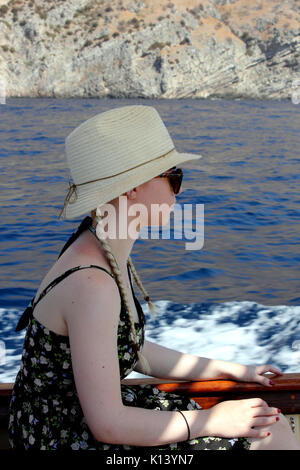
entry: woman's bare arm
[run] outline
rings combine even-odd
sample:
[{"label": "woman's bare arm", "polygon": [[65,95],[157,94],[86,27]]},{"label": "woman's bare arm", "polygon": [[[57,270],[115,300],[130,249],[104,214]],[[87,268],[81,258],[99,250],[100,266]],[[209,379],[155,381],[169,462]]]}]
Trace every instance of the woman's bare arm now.
[{"label": "woman's bare arm", "polygon": [[[269,364],[254,366],[245,365],[228,361],[211,359],[198,356],[173,350],[149,341],[145,341],[144,345],[143,352],[149,363],[151,376],[164,379],[193,381],[202,380],[225,379],[260,383],[266,386],[272,386],[272,382],[268,377],[264,375],[267,372],[278,374],[283,374],[279,369]],[[133,370],[143,373],[142,369],[138,362]]]},{"label": "woman's bare arm", "polygon": [[[117,343],[118,324],[121,304],[117,286],[107,274],[97,271],[90,272],[88,276],[82,271],[73,274],[72,281],[67,281],[70,293],[64,301],[64,314],[68,327],[75,383],[82,409],[89,427],[95,439],[106,443],[142,446],[157,446],[187,440],[187,426],[181,414],[175,411],[161,411],[125,406],[122,401]],[[251,419],[242,419],[252,406],[244,400],[225,407],[220,404],[208,410],[188,410],[184,412],[191,430],[191,438],[202,436],[229,433],[230,427],[234,428],[231,410],[235,410],[237,425],[235,433],[249,430],[256,423]],[[273,411],[266,406],[264,413]],[[238,426],[244,425],[242,431]],[[257,436],[259,431],[255,431]]]},{"label": "woman's bare arm", "polygon": [[[225,371],[234,370],[239,367],[244,366],[226,361],[211,359],[177,351],[146,340],[144,343],[143,354],[148,360],[151,372],[149,375],[160,378],[179,380],[191,380],[218,379],[225,378]],[[142,369],[138,361],[134,369],[137,372],[142,373]]]},{"label": "woman's bare arm", "polygon": [[[122,401],[117,343],[118,324],[121,304],[118,287],[107,274],[95,270],[87,275],[82,271],[73,274],[69,298],[64,301],[64,316],[68,326],[74,378],[81,406],[89,427],[95,438],[103,442],[145,446],[160,445],[185,440],[187,436],[187,426],[182,416],[176,412],[148,410],[141,408],[124,406]],[[205,413],[191,410],[186,412],[191,418],[191,434],[200,435],[202,426],[200,415],[205,422]]]}]

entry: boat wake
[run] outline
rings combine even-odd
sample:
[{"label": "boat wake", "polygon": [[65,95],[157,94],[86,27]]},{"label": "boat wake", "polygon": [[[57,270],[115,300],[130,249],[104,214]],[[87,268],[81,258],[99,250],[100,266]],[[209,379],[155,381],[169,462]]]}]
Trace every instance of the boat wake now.
[{"label": "boat wake", "polygon": [[[148,307],[146,303],[141,303],[146,316],[146,339],[167,347],[183,352],[211,358],[231,361],[246,364],[257,365],[267,363],[273,364],[286,373],[299,372],[300,368],[300,306],[267,306],[247,301],[218,303],[220,304],[204,303],[182,304],[169,301],[156,301],[155,305],[156,309],[156,316],[153,321],[148,312]],[[26,330],[16,333],[15,329],[18,319],[22,312],[18,309],[7,309],[1,308],[0,313],[1,348],[0,355],[0,382],[13,382],[18,371],[21,357],[23,342]],[[133,372],[128,377],[142,377],[139,373]]]}]

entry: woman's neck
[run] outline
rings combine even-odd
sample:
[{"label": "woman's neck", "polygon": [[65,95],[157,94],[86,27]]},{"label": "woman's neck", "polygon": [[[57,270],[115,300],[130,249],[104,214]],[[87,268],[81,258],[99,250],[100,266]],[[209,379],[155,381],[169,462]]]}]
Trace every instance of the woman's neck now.
[{"label": "woman's neck", "polygon": [[[127,271],[127,267],[128,257],[130,256],[135,240],[130,238],[113,238],[107,236],[105,240],[109,245],[112,253],[121,271]],[[96,223],[92,225],[95,230],[88,230],[88,232],[93,234],[93,237],[90,237],[90,242],[93,243],[96,248],[101,250],[101,254],[103,251],[102,244],[97,235],[96,230]]]}]

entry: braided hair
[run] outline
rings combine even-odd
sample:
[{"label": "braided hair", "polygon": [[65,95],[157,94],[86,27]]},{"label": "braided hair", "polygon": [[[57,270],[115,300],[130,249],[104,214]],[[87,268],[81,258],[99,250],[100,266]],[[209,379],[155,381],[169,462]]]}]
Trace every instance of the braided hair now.
[{"label": "braided hair", "polygon": [[[97,210],[93,210],[91,214],[92,219],[96,221],[96,228],[97,237],[102,244],[103,249],[121,293],[129,317],[131,329],[131,335],[136,346],[138,343],[135,327],[134,320],[131,312],[131,308],[126,291],[121,273],[118,266],[109,244],[105,238],[102,223],[102,218],[97,215]],[[149,296],[142,283],[133,264],[131,257],[129,257],[128,260],[129,266],[136,283],[142,292],[144,298],[148,303],[149,309],[153,319],[154,316],[155,308],[151,301]],[[148,361],[137,348],[137,354],[144,373],[149,375],[150,369]]]}]

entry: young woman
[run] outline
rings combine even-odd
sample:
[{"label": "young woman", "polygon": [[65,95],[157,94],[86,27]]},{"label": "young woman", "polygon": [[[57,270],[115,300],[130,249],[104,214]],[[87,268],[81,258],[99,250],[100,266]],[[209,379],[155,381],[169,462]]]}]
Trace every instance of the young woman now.
[{"label": "young woman", "polygon": [[[17,331],[27,326],[20,369],[17,375],[10,404],[9,437],[11,449],[78,449],[115,450],[140,448],[201,450],[206,449],[300,449],[288,423],[280,411],[258,398],[223,402],[205,411],[191,399],[160,391],[152,385],[128,386],[120,382],[133,370],[161,378],[180,380],[227,378],[243,381],[252,381],[271,386],[265,372],[281,373],[270,365],[248,366],[181,353],[145,340],[145,316],[132,288],[132,274],[152,312],[153,305],[133,265],[130,254],[140,229],[154,224],[150,210],[158,205],[164,208],[155,224],[164,225],[181,190],[182,170],[176,167],[179,163],[200,157],[192,154],[178,153],[168,132],[156,110],[148,106],[125,106],[99,114],[80,125],[66,138],[66,153],[73,180],[60,215],[68,220],[90,212],[63,248],[57,260],[43,280],[34,298],[19,320]],[[104,215],[111,214],[104,226]],[[137,207],[140,211],[137,222]]]}]

